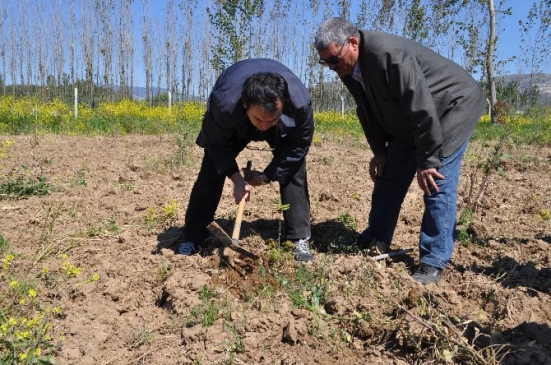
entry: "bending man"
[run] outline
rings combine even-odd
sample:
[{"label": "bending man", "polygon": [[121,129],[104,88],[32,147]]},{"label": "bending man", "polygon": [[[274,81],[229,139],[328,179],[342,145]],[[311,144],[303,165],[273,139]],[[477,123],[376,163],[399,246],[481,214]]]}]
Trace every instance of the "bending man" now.
[{"label": "bending man", "polygon": [[358,247],[387,252],[390,246],[404,198],[415,175],[419,186],[423,190],[425,207],[420,232],[420,264],[413,275],[414,279],[424,284],[438,281],[454,250],[457,203],[457,189],[462,157],[474,129],[485,107],[485,98],[477,82],[460,66],[416,42],[391,34],[361,30],[342,18],[331,18],[322,23],[316,34],[314,43],[320,57],[320,62],[336,72],[353,96],[357,105],[357,114],[374,156],[369,163],[370,176],[375,183],[367,228],[357,238]]},{"label": "bending man", "polygon": [[[310,209],[306,168],[306,156],[310,147],[314,131],[313,112],[308,91],[296,75],[281,63],[268,59],[249,59],[238,62],[226,69],[217,80],[210,95],[201,130],[196,142],[204,151],[201,168],[192,190],[186,213],[184,231],[185,241],[179,245],[179,254],[190,255],[197,253],[210,234],[206,226],[212,222],[221,197],[226,176],[233,182],[233,196],[237,204],[242,198],[249,199],[250,187],[268,184],[273,181],[279,183],[282,204],[289,204],[289,209],[283,212],[285,237],[295,243],[294,257],[298,261],[310,261],[314,259],[309,249],[310,227]],[[273,150],[273,158],[263,171],[239,171],[236,158],[250,141],[266,141]]]}]

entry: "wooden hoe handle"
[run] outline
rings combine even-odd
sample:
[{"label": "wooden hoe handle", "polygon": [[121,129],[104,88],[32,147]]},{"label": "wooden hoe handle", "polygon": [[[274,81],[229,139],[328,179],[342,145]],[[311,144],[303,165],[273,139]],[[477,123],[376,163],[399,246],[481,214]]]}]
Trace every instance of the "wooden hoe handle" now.
[{"label": "wooden hoe handle", "polygon": [[[239,202],[232,236],[233,241],[234,240],[239,240],[241,224],[242,222],[243,214],[246,201],[245,196],[243,196]],[[252,161],[248,161],[247,164],[247,169],[251,171],[252,165]]]}]

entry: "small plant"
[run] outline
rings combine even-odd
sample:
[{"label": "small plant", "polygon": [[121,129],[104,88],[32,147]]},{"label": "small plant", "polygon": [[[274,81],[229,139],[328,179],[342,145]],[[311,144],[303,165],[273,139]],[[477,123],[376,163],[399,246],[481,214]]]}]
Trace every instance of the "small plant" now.
[{"label": "small plant", "polygon": [[[495,173],[503,177],[505,173],[503,167],[503,163],[509,156],[505,151],[511,138],[511,131],[507,128],[502,134],[497,142],[491,149],[487,158],[478,162],[476,167],[476,171],[470,175],[470,184],[465,206],[468,210],[469,208],[474,214],[482,205],[486,191],[490,184],[490,177]],[[491,147],[486,143],[482,146],[485,148]]]},{"label": "small plant", "polygon": [[549,210],[547,209],[542,209],[538,212],[537,217],[538,219],[543,221],[547,221],[551,219],[551,214]]},{"label": "small plant", "polygon": [[18,259],[14,253],[7,253],[11,248],[0,234],[0,250],[2,254],[0,276],[0,364],[54,364],[52,353],[55,351],[55,346],[50,334],[51,328],[50,318],[61,315],[61,309],[57,307],[52,308],[40,302],[39,291],[33,282],[24,277],[18,277],[18,273],[12,270],[13,262]]},{"label": "small plant", "polygon": [[9,246],[7,242],[1,234],[0,235],[0,254],[3,254],[9,247]]},{"label": "small plant", "polygon": [[87,229],[87,233],[86,231],[88,237],[96,237],[100,236],[101,233],[101,229],[99,227],[91,226]]},{"label": "small plant", "polygon": [[170,199],[167,204],[163,206],[159,213],[154,207],[148,207],[144,214],[144,220],[148,228],[151,229],[155,228],[157,226],[168,226],[172,225],[176,222],[178,218],[178,214],[179,206],[175,199]]},{"label": "small plant", "polygon": [[270,265],[277,269],[285,261],[291,260],[293,255],[294,246],[292,242],[288,241],[281,243],[277,240],[270,239],[266,241],[269,248],[269,259]]},{"label": "small plant", "polygon": [[278,200],[280,199],[275,199],[272,201],[273,207],[273,212],[277,213],[281,213],[286,211],[290,208],[290,204],[283,204]]},{"label": "small plant", "polygon": [[42,196],[50,194],[51,188],[49,184],[47,183],[45,178],[31,179],[26,179],[22,176],[19,176],[14,179],[4,182],[0,182],[0,200],[8,198],[17,199],[24,199],[30,196]]},{"label": "small plant", "polygon": [[202,304],[191,309],[191,312],[186,321],[186,326],[191,327],[203,321],[203,325],[208,328],[208,327],[212,326],[218,317],[220,309],[219,305],[215,301],[216,293],[205,285],[199,294],[199,298],[202,302]]},{"label": "small plant", "polygon": [[81,186],[87,186],[86,175],[86,173],[84,169],[82,169],[78,171],[74,181],[75,184]]},{"label": "small plant", "polygon": [[470,239],[470,236],[468,232],[469,227],[473,224],[474,220],[474,214],[472,210],[466,207],[461,213],[458,221],[457,240],[463,243],[467,243]]},{"label": "small plant", "polygon": [[15,142],[11,140],[0,141],[0,173],[3,167],[1,163],[2,160],[7,159],[8,155],[8,151],[11,147],[11,146],[15,144]]},{"label": "small plant", "polygon": [[352,217],[348,211],[345,212],[338,217],[338,221],[342,223],[346,229],[356,230],[357,228],[357,224],[353,217]]},{"label": "small plant", "polygon": [[293,304],[298,307],[302,307],[315,312],[318,312],[320,308],[326,301],[329,296],[329,290],[330,284],[328,276],[324,269],[322,267],[312,270],[305,265],[301,265],[295,272],[295,276],[293,281],[286,281],[284,285],[288,290]]},{"label": "small plant", "polygon": [[134,350],[140,347],[152,339],[154,335],[154,329],[148,329],[145,323],[141,327],[135,328],[135,332],[126,342],[127,347],[128,345],[129,350]]},{"label": "small plant", "polygon": [[77,267],[70,263],[70,262],[67,255],[66,254],[62,254],[61,256],[63,260],[62,266],[61,268],[62,272],[64,272],[67,278],[72,278],[77,277],[80,272],[81,272],[81,268]]},{"label": "small plant", "polygon": [[227,342],[225,343],[229,346],[228,350],[231,355],[230,354],[231,357],[234,353],[238,353],[243,351],[244,350],[244,346],[242,336],[237,330],[232,327],[226,322],[225,321],[223,325],[225,330],[232,334],[234,338],[234,342]]},{"label": "small plant", "polygon": [[112,233],[115,234],[119,234],[120,232],[120,228],[119,228],[115,219],[112,218],[108,220],[107,225],[107,230]]},{"label": "small plant", "polygon": [[172,199],[168,201],[168,203],[161,208],[161,215],[160,219],[162,223],[172,223],[177,219],[179,206],[178,205],[176,201],[177,200]]},{"label": "small plant", "polygon": [[144,219],[146,226],[150,229],[154,228],[157,224],[157,220],[155,208],[151,207],[148,207],[145,211],[144,215]]},{"label": "small plant", "polygon": [[170,271],[167,264],[165,260],[163,259],[161,263],[161,265],[157,270],[156,277],[156,281],[158,282],[162,282],[166,281],[169,276],[170,272]]}]

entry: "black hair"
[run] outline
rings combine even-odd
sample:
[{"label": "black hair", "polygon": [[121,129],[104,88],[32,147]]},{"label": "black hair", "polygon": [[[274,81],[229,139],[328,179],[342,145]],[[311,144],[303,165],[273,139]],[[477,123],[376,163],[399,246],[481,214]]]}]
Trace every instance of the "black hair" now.
[{"label": "black hair", "polygon": [[261,105],[267,112],[272,113],[277,110],[277,101],[280,100],[285,106],[290,100],[287,82],[281,75],[275,73],[265,72],[260,72],[249,77],[244,81],[241,99],[246,109],[247,108],[252,105]]}]

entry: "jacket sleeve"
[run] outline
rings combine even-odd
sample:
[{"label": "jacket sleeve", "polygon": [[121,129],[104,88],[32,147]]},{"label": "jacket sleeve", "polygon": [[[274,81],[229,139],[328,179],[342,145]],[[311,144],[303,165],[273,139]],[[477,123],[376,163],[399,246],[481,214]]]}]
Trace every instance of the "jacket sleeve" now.
[{"label": "jacket sleeve", "polygon": [[413,134],[414,143],[417,148],[416,157],[419,167],[424,168],[437,167],[441,166],[443,139],[443,135],[436,103],[427,83],[424,74],[419,65],[410,55],[401,54],[388,64],[388,77],[390,90],[396,96],[400,103],[402,110],[408,115]]},{"label": "jacket sleeve", "polygon": [[373,115],[370,117],[367,115],[369,112],[359,106],[356,109],[356,113],[360,122],[370,148],[375,156],[385,153],[387,144],[389,137],[384,131]]},{"label": "jacket sleeve", "polygon": [[265,169],[264,174],[271,180],[284,183],[298,171],[309,151],[312,141],[314,131],[313,110],[310,102],[307,106],[297,110],[295,116],[295,127],[287,128],[287,132],[285,136],[279,136],[283,140],[277,141],[272,160]]},{"label": "jacket sleeve", "polygon": [[236,128],[239,122],[236,118],[232,118],[228,113],[221,112],[215,103],[215,99],[211,98],[203,119],[202,131],[197,139],[197,144],[205,149],[206,156],[210,157],[216,168],[219,175],[225,175],[229,177],[234,173],[240,171],[232,149],[232,145]]},{"label": "jacket sleeve", "polygon": [[383,154],[386,150],[386,146],[390,136],[384,131],[371,110],[368,101],[363,99],[363,92],[360,88],[359,84],[349,75],[341,79],[356,101],[356,113],[365,135],[370,148],[375,155]]}]

